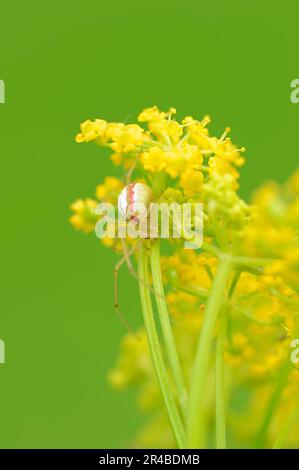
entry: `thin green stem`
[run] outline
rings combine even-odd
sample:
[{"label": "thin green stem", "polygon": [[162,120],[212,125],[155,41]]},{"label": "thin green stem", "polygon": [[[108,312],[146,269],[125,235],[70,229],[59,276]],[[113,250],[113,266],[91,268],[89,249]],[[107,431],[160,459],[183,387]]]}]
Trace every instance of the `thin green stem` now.
[{"label": "thin green stem", "polygon": [[228,243],[226,230],[224,230],[222,226],[220,224],[216,213],[214,209],[209,211],[208,210],[208,214],[211,219],[213,225],[213,229],[216,240],[221,249],[225,251],[228,250]]},{"label": "thin green stem", "polygon": [[247,267],[254,266],[252,267],[266,265],[276,260],[272,258],[254,258],[242,256],[234,256],[233,259],[234,263],[241,266],[243,265]]},{"label": "thin green stem", "polygon": [[207,289],[191,285],[187,285],[185,286],[175,281],[170,282],[174,288],[181,291],[193,296],[197,297],[203,300],[204,301],[207,299],[209,291]]},{"label": "thin green stem", "polygon": [[199,339],[195,360],[191,385],[190,395],[189,416],[188,444],[190,448],[199,448],[204,446],[204,438],[203,434],[204,422],[204,388],[207,377],[214,327],[223,301],[224,293],[228,280],[231,269],[231,262],[230,257],[223,257],[220,261],[218,269],[213,282],[206,308],[202,327]]},{"label": "thin green stem", "polygon": [[275,288],[271,288],[273,289],[270,289],[271,293],[283,301],[287,304],[294,307],[299,307],[299,301],[285,295],[280,294]]},{"label": "thin green stem", "polygon": [[167,179],[167,174],[164,172],[160,172],[155,175],[155,178],[153,182],[153,186],[152,188],[154,200],[156,201],[160,196],[164,190],[166,181]]},{"label": "thin green stem", "polygon": [[225,400],[224,373],[224,359],[225,341],[227,332],[228,318],[228,310],[226,306],[222,310],[220,318],[220,323],[216,347],[216,375],[215,379],[216,385],[216,448],[221,449],[225,449],[227,445],[226,444],[226,423]]},{"label": "thin green stem", "polygon": [[185,437],[185,432],[169,382],[157,331],[156,325],[153,312],[150,294],[149,284],[148,261],[148,253],[146,248],[141,244],[138,266],[139,287],[141,303],[143,314],[145,327],[152,357],[153,363],[158,381],[165,404],[172,427],[175,436],[179,447],[184,448],[186,442]]},{"label": "thin green stem", "polygon": [[266,326],[272,326],[274,325],[273,321],[263,320],[257,318],[249,312],[247,311],[235,304],[232,304],[232,308],[238,313],[255,322],[261,325]]},{"label": "thin green stem", "polygon": [[239,281],[241,275],[241,271],[237,270],[236,270],[232,280],[232,282],[229,288],[228,294],[228,298],[231,298],[236,288]]},{"label": "thin green stem", "polygon": [[[276,260],[273,258],[254,258],[242,256],[239,256],[227,255],[231,257],[231,261],[236,265],[247,267],[256,267],[266,265]],[[210,244],[206,242],[202,242],[202,250],[207,252],[217,257],[225,256],[225,255],[221,250],[221,249],[216,246]]]},{"label": "thin green stem", "polygon": [[221,250],[217,247],[206,242],[203,242],[202,245],[202,250],[207,252],[217,257],[221,256]]},{"label": "thin green stem", "polygon": [[223,306],[221,313],[219,329],[216,346],[215,382],[216,388],[216,447],[219,449],[224,449],[227,447],[226,428],[226,408],[225,389],[224,364],[225,342],[228,330],[229,310],[230,307],[228,302],[233,295],[241,275],[241,271],[236,270],[232,279],[232,281],[228,290],[228,301]]},{"label": "thin green stem", "polygon": [[187,393],[182,370],[176,347],[171,324],[167,306],[166,304],[161,272],[160,251],[160,240],[156,240],[153,245],[151,251],[151,266],[155,299],[165,345],[167,355],[177,393],[183,414],[186,415],[187,411]]},{"label": "thin green stem", "polygon": [[205,265],[204,268],[210,279],[212,281],[214,280],[214,276],[211,268],[209,265]]}]

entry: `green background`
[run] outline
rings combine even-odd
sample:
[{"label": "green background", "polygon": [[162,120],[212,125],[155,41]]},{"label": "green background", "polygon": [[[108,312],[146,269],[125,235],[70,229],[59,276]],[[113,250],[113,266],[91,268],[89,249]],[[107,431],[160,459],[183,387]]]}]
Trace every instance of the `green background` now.
[{"label": "green background", "polygon": [[[218,135],[227,124],[233,128],[232,138],[239,144],[247,146],[247,162],[241,181],[244,198],[265,179],[273,178],[283,181],[297,165],[299,105],[290,104],[290,81],[299,77],[298,50],[298,2],[225,1],[173,0],[63,1],[40,2],[29,0],[25,2],[2,2],[0,8],[0,78],[6,83],[6,103],[0,105],[1,205],[1,255],[0,337],[5,341],[7,364],[0,364],[0,447],[108,447],[127,446],[143,418],[134,407],[134,393],[120,394],[110,389],[106,382],[107,372],[115,362],[120,339],[125,331],[113,311],[113,269],[115,255],[101,246],[96,238],[75,232],[68,223],[70,203],[78,197],[93,196],[95,185],[114,170],[106,154],[93,145],[75,145],[74,137],[82,121],[88,118],[102,117],[109,120],[132,120],[142,108],[156,104],[164,110],[174,105],[182,118],[185,114],[200,118],[207,113],[213,118],[212,128]],[[120,277],[120,295],[122,309],[134,327],[141,323],[136,284],[124,270]]]}]

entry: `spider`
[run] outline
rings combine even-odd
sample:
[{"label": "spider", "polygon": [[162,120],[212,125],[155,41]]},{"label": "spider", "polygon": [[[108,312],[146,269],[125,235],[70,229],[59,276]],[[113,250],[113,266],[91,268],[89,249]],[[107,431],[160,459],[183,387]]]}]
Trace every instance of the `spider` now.
[{"label": "spider", "polygon": [[[144,230],[142,236],[138,239],[137,243],[128,249],[126,245],[125,238],[120,237],[123,256],[116,264],[113,271],[114,283],[114,306],[116,314],[125,327],[129,331],[139,340],[138,334],[135,333],[126,319],[122,314],[120,310],[118,296],[118,275],[120,269],[125,263],[132,276],[140,282],[145,283],[151,292],[155,294],[156,298],[162,298],[167,303],[164,292],[157,292],[153,286],[142,280],[135,270],[131,261],[131,257],[135,252],[139,250],[142,243],[147,250],[149,243],[153,242],[159,238],[159,221],[155,218],[155,224],[152,223],[151,216],[151,212],[153,207],[152,203],[159,201],[162,191],[155,197],[153,190],[147,184],[136,182],[131,183],[129,181],[127,185],[120,193],[118,199],[118,212],[125,225],[130,223],[144,225]],[[184,335],[187,341],[192,341],[188,335]],[[176,319],[171,320],[179,325],[181,323]]]},{"label": "spider", "polygon": [[[133,225],[143,225],[147,230],[150,213],[150,205],[154,200],[153,191],[147,184],[134,182],[129,184],[120,192],[118,200],[118,207],[119,215],[123,221],[127,224],[133,223]],[[132,332],[132,329],[124,317],[121,315],[118,298],[118,274],[121,267],[126,264],[129,271],[134,278],[138,279],[138,275],[133,266],[131,261],[131,257],[140,247],[140,243],[150,238],[148,231],[142,239],[140,239],[128,250],[124,238],[120,238],[122,246],[123,256],[117,263],[114,268],[114,307],[117,314],[128,330]]]},{"label": "spider", "polygon": [[[130,183],[130,178],[136,162],[129,171],[126,177],[126,186],[120,193],[118,199],[118,230],[120,226],[125,229],[125,233],[119,237],[122,247],[123,256],[116,264],[114,268],[114,307],[117,315],[128,330],[132,332],[132,329],[121,313],[118,298],[118,274],[121,267],[126,264],[129,271],[134,278],[142,282],[135,270],[131,261],[131,257],[140,247],[142,243],[148,249],[147,242],[155,241],[159,236],[159,222],[157,217],[154,222],[151,220],[152,210],[154,207],[154,203],[159,201],[162,191],[155,195],[151,187],[146,184],[138,182]],[[128,249],[125,242],[126,234],[131,238],[136,238],[136,235],[131,237],[130,230],[130,225],[134,229],[139,226],[139,237],[137,243]],[[156,294],[156,296],[161,297],[161,294],[155,292],[152,286],[148,286],[150,290]],[[176,221],[172,218],[173,230],[173,234],[176,226]]]}]

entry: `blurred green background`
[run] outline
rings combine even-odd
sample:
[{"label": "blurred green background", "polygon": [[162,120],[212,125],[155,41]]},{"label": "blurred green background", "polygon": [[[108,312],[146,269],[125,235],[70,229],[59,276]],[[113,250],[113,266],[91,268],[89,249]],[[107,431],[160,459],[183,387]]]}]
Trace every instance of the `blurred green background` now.
[{"label": "blurred green background", "polygon": [[[282,182],[298,164],[298,133],[299,105],[290,104],[290,81],[299,77],[298,50],[298,2],[250,1],[153,0],[149,2],[134,1],[72,0],[41,2],[30,1],[0,4],[0,78],[6,83],[6,103],[0,105],[1,205],[1,257],[0,336],[6,343],[6,364],[0,364],[0,447],[112,447],[127,446],[142,420],[134,405],[134,393],[120,394],[110,389],[106,382],[107,371],[114,365],[124,328],[115,316],[113,306],[113,269],[115,255],[101,246],[95,236],[88,237],[74,231],[68,223],[70,203],[78,197],[94,196],[94,187],[107,175],[115,172],[105,152],[92,145],[75,145],[74,137],[82,121],[88,118],[102,117],[109,120],[133,120],[142,108],[156,104],[164,110],[174,105],[182,118],[185,114],[200,118],[207,113],[213,118],[212,129],[218,134],[229,124],[233,130],[232,137],[238,144],[247,146],[247,162],[241,181],[244,198],[265,179],[274,178]],[[121,307],[134,327],[141,323],[136,284],[124,270],[120,277]]]}]

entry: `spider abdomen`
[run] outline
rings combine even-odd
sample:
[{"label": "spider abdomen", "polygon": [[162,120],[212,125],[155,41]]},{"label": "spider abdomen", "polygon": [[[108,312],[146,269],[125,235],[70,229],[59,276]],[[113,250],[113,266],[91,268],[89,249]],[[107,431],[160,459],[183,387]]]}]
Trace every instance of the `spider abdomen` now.
[{"label": "spider abdomen", "polygon": [[148,185],[141,183],[131,183],[123,189],[119,195],[118,202],[118,208],[120,213],[127,221],[135,219],[138,220],[141,214],[146,215],[150,207],[150,205],[153,200],[153,196],[152,189]]}]

